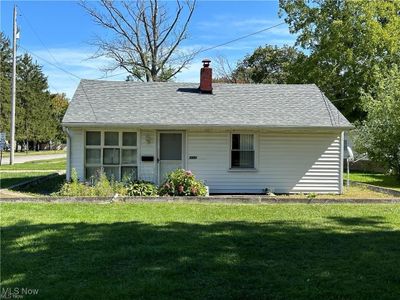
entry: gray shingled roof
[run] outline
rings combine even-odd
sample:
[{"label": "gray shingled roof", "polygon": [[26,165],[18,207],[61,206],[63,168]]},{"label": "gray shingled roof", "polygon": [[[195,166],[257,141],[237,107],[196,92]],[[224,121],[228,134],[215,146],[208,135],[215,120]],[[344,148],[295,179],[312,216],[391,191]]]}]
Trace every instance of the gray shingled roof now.
[{"label": "gray shingled roof", "polygon": [[315,85],[293,85],[241,84],[213,84],[213,94],[202,94],[197,91],[198,84],[192,83],[148,83],[117,81],[82,80],[79,85],[64,117],[63,122],[64,126],[82,124],[92,125],[101,124],[117,125],[194,126],[198,125],[207,126],[262,127],[311,127],[348,128],[352,125],[345,118]]}]

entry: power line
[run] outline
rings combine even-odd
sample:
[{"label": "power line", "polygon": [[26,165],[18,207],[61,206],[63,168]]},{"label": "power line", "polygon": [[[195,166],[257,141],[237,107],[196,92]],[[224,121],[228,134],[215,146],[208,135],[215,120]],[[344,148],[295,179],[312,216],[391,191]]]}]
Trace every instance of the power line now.
[{"label": "power line", "polygon": [[57,68],[65,73],[69,74],[69,75],[74,77],[80,80],[82,80],[82,78],[59,66],[40,56],[35,53],[28,50],[22,46],[20,44],[20,48],[41,60],[42,60],[47,63]]},{"label": "power line", "polygon": [[24,14],[23,11],[21,14],[24,19],[34,34],[42,45],[47,51],[55,63],[59,64],[59,63],[55,57],[53,55],[49,49],[44,43],[31,24],[28,19]]},{"label": "power line", "polygon": [[[286,23],[282,22],[272,26],[244,35],[226,42],[209,47],[202,49],[198,51],[193,54],[189,54],[181,57],[169,60],[171,62],[192,56],[196,56],[202,53],[233,43],[261,33],[273,29]],[[42,57],[32,52],[21,46],[20,47],[29,53],[44,61],[66,73],[76,78],[81,80],[82,78],[74,74],[55,64],[50,62]],[[59,64],[50,51],[44,44],[37,33],[35,31],[30,23],[26,17],[24,17],[28,24],[39,40],[49,53],[49,54],[56,63]],[[125,72],[115,74],[111,75],[102,76],[98,78],[95,78],[95,80],[104,79],[118,76],[123,75],[129,73],[125,71]]]},{"label": "power line", "polygon": [[[170,62],[182,59],[183,58],[189,57],[194,55],[195,56],[208,51],[227,45],[238,41],[247,38],[251,36],[256,35],[261,33],[272,29],[282,25],[286,23],[285,22],[281,22],[281,23],[262,29],[240,37],[234,39],[220,44],[203,49],[202,49],[198,51],[193,54],[189,54],[178,58],[169,60]],[[119,73],[108,76],[104,76],[96,79],[101,79],[113,77],[125,74],[128,72],[122,72],[124,73]]]}]

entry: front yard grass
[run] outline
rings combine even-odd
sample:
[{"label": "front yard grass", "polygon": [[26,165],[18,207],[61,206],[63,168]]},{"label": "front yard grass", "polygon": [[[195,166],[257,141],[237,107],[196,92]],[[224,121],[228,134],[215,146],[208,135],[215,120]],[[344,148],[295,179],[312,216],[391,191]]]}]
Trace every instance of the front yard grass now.
[{"label": "front yard grass", "polygon": [[[388,175],[376,173],[351,172],[350,175],[350,180],[369,184],[384,187],[391,188],[396,190],[400,190],[400,181],[397,176],[392,175]],[[345,180],[347,180],[347,174],[344,174]]]},{"label": "front yard grass", "polygon": [[66,182],[66,178],[65,174],[61,174],[50,178],[37,184],[34,184],[23,187],[17,187],[12,190],[27,194],[34,197],[39,197],[48,196],[60,190],[62,185]]},{"label": "front yard grass", "polygon": [[46,176],[52,173],[50,172],[41,172],[27,171],[25,172],[12,173],[10,172],[0,172],[0,187],[1,189],[8,188],[13,185],[36,178],[38,178]]},{"label": "front yard grass", "polygon": [[305,204],[267,205],[177,204],[169,203],[155,204],[49,204],[1,203],[1,288],[27,287],[39,290],[38,298],[43,299],[233,299],[397,299],[400,294],[400,205],[393,204],[361,205],[338,204],[330,205]]}]

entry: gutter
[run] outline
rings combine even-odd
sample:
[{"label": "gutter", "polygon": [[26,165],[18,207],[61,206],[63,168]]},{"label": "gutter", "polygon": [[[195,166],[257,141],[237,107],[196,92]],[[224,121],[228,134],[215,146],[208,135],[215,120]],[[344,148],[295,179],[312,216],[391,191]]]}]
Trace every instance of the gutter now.
[{"label": "gutter", "polygon": [[74,127],[118,127],[122,128],[133,127],[144,129],[158,129],[162,128],[175,129],[175,128],[180,129],[207,128],[230,129],[246,129],[251,130],[258,129],[285,130],[311,130],[334,131],[340,131],[353,129],[356,127],[352,125],[340,126],[299,126],[291,125],[287,126],[261,125],[233,124],[169,124],[139,123],[118,123],[96,122],[66,122],[62,123],[63,126]]},{"label": "gutter", "polygon": [[68,128],[63,126],[62,128],[64,132],[67,136],[67,161],[66,176],[66,180],[69,181],[71,180],[71,170],[70,166],[71,152],[71,137],[70,132]]}]

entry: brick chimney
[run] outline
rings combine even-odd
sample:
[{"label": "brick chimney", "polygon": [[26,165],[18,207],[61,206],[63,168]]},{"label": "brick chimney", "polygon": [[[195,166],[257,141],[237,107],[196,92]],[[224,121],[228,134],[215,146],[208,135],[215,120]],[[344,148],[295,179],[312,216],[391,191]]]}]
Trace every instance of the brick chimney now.
[{"label": "brick chimney", "polygon": [[203,63],[203,68],[201,68],[200,75],[200,86],[199,88],[201,93],[212,93],[212,68],[209,67],[211,60],[207,59],[205,59],[201,62]]}]

